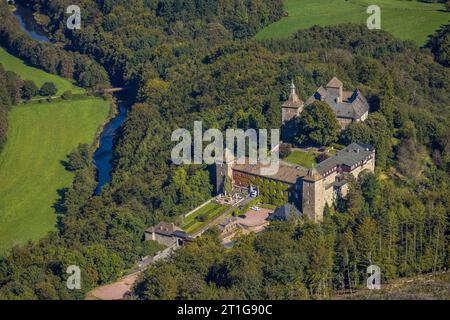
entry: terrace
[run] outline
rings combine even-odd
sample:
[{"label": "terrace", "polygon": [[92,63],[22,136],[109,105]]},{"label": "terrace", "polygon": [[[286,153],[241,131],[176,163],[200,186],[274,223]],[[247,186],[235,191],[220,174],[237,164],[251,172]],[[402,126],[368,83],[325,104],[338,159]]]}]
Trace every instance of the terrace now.
[{"label": "terrace", "polygon": [[223,214],[233,206],[230,205],[217,203],[215,202],[210,202],[191,213],[183,219],[184,221],[181,227],[183,230],[190,234],[193,234],[197,232],[203,227],[207,225]]}]

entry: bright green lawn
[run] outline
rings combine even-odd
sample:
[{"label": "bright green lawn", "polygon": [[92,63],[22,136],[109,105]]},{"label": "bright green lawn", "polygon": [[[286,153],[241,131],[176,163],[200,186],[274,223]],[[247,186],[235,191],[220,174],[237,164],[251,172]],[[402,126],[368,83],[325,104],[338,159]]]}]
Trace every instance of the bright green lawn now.
[{"label": "bright green lawn", "polygon": [[[228,209],[231,207],[211,202],[193,213],[186,218],[181,228],[188,233],[193,233],[199,230],[203,226],[218,217]],[[207,219],[203,222],[198,221],[196,218],[204,214],[207,214]]]},{"label": "bright green lawn", "polygon": [[259,32],[256,37],[257,39],[278,38],[286,37],[293,33],[299,29],[305,29],[315,25],[325,26],[348,22],[361,23],[366,24],[366,21],[369,16],[366,12],[368,5],[378,5],[381,9],[381,28],[391,33],[398,38],[406,40],[411,40],[419,45],[423,45],[427,41],[427,36],[431,34],[442,25],[448,23],[450,17],[450,13],[444,12],[444,5],[436,3],[431,4],[416,1],[396,0],[288,0],[284,0],[285,9],[290,15],[270,25]]},{"label": "bright green lawn", "polygon": [[14,72],[20,76],[24,80],[33,80],[38,87],[42,86],[43,83],[49,81],[53,82],[56,86],[58,90],[58,95],[61,95],[65,90],[70,90],[74,93],[84,93],[85,90],[72,84],[71,80],[60,77],[56,75],[50,74],[42,70],[28,66],[21,60],[8,53],[8,52],[0,46],[0,62],[3,66],[5,70]]},{"label": "bright green lawn", "polygon": [[292,163],[297,164],[306,168],[311,168],[315,166],[316,164],[315,157],[316,159],[316,154],[312,152],[305,152],[297,150],[295,150],[291,152],[291,154],[284,159],[282,160]]},{"label": "bright green lawn", "polygon": [[66,171],[61,163],[74,148],[80,143],[92,143],[99,127],[105,120],[109,114],[110,106],[109,102],[96,98],[86,98],[80,100],[45,103],[35,103],[13,107],[9,114],[9,122],[8,139],[4,149],[0,155],[0,254],[15,243],[23,243],[29,239],[38,239],[54,228],[56,220],[56,214],[52,206],[58,198],[57,190],[62,188],[69,187],[74,175]]}]

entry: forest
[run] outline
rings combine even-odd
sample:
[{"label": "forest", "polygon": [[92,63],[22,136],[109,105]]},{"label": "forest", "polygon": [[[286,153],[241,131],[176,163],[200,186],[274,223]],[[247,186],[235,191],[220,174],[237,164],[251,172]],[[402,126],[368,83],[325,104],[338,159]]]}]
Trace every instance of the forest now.
[{"label": "forest", "polygon": [[[429,48],[418,48],[412,43],[399,40],[383,31],[369,31],[364,26],[349,24],[330,27],[315,27],[297,32],[289,39],[256,41],[251,38],[260,28],[282,16],[281,2],[266,0],[234,1],[234,6],[226,7],[227,1],[131,1],[111,0],[82,0],[81,5],[87,12],[85,27],[78,32],[66,31],[63,24],[65,1],[31,1],[42,24],[59,47],[37,44],[7,26],[7,10],[1,10],[0,43],[22,57],[50,72],[61,74],[55,62],[67,59],[74,68],[63,74],[89,86],[107,83],[106,71],[112,83],[125,84],[131,91],[133,106],[116,142],[113,179],[100,196],[95,196],[95,170],[89,161],[74,162],[75,180],[60,202],[64,211],[57,230],[38,241],[15,247],[0,262],[0,299],[81,299],[90,288],[116,280],[147,252],[142,238],[144,229],[161,221],[172,221],[212,196],[211,168],[204,166],[177,167],[170,162],[171,132],[177,128],[192,128],[194,120],[202,120],[204,128],[279,128],[281,121],[280,105],[287,97],[290,80],[294,81],[303,100],[335,75],[351,88],[358,87],[369,100],[372,114],[365,123],[352,125],[338,137],[342,142],[372,143],[377,148],[377,173],[353,182],[349,198],[333,208],[326,208],[324,224],[307,221],[274,224],[262,235],[243,237],[230,251],[222,247],[214,230],[178,252],[169,260],[149,268],[136,286],[133,299],[224,299],[228,298],[271,299],[330,298],[340,290],[352,290],[361,286],[367,263],[380,264],[384,280],[448,268],[449,254],[448,232],[450,148],[449,72],[443,53],[449,42],[438,40],[448,36],[448,27],[430,39]],[[67,265],[80,265],[82,272],[82,290],[70,291],[65,286]],[[33,54],[37,50],[49,50],[56,58],[41,62]],[[74,160],[92,157],[77,149],[72,156]],[[89,59],[89,64],[76,64],[79,59]]]}]

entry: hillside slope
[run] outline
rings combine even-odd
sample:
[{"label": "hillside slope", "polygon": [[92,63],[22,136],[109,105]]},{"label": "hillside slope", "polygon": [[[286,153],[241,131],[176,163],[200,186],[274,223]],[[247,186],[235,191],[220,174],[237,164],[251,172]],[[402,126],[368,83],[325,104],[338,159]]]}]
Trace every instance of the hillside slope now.
[{"label": "hillside slope", "polygon": [[[70,101],[56,100],[49,102],[37,102],[13,106],[8,115],[9,125],[6,144],[0,155],[0,255],[14,244],[21,244],[31,239],[37,239],[44,235],[55,226],[57,217],[53,206],[59,197],[58,190],[69,187],[74,175],[66,170],[61,162],[66,160],[69,153],[80,143],[92,143],[99,128],[108,116],[110,108],[110,103],[102,99],[85,96]],[[32,79],[38,84],[48,81],[52,81],[57,85],[59,93],[69,89],[76,93],[83,93],[84,89],[75,86],[68,80],[25,65],[22,61],[8,54],[4,49],[0,48],[0,61],[6,70],[13,70],[25,79]]]},{"label": "hillside slope", "polygon": [[370,16],[366,12],[368,5],[378,5],[381,9],[381,28],[404,40],[412,40],[418,45],[423,45],[429,36],[442,25],[448,23],[450,17],[450,13],[444,12],[444,8],[443,4],[435,3],[426,3],[415,1],[387,0],[353,0],[349,1],[345,0],[284,0],[285,9],[289,15],[261,30],[256,36],[257,39],[282,38],[290,35],[299,29],[305,29],[315,25],[325,26],[349,22],[366,24],[366,19]]}]

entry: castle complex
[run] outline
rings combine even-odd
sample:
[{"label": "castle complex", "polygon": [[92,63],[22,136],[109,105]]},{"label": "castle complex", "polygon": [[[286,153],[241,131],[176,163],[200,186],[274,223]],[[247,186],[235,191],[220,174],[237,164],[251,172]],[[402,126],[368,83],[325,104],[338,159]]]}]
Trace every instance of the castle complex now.
[{"label": "castle complex", "polygon": [[294,204],[305,215],[317,222],[323,220],[323,212],[326,205],[332,206],[338,198],[346,196],[348,191],[348,177],[351,175],[356,178],[364,171],[374,172],[375,166],[375,151],[372,146],[353,143],[337,153],[333,156],[320,163],[314,168],[310,169],[286,163],[281,163],[278,172],[274,175],[261,175],[261,164],[237,164],[235,160],[224,163],[220,163],[216,164],[216,190],[222,192],[226,176],[230,180],[235,188],[249,188],[255,178],[265,179],[286,185],[288,194],[288,201]]},{"label": "castle complex", "polygon": [[[322,221],[324,209],[326,205],[332,206],[338,198],[346,196],[348,191],[348,183],[350,175],[356,178],[364,171],[375,172],[375,151],[373,146],[353,143],[329,158],[319,163],[315,168],[307,169],[297,165],[281,162],[277,173],[273,175],[261,175],[261,164],[237,164],[235,159],[229,159],[223,163],[216,163],[216,189],[220,194],[223,190],[226,177],[231,181],[233,187],[239,189],[251,187],[256,178],[272,181],[286,185],[288,196],[288,201],[296,206],[304,215],[317,222]],[[352,121],[363,121],[367,118],[369,107],[365,98],[356,89],[353,93],[343,91],[342,84],[337,78],[333,78],[325,88],[320,87],[314,95],[306,101],[306,106],[316,100],[326,101],[333,109],[343,129]],[[302,112],[305,104],[296,94],[294,84],[292,84],[289,99],[282,106],[282,136],[291,137],[295,132],[295,118]]]},{"label": "castle complex", "polygon": [[297,96],[294,83],[291,84],[289,99],[282,105],[282,137],[283,141],[291,141],[297,133],[295,119],[303,110],[305,105],[309,105],[316,101],[324,101],[332,108],[342,129],[345,129],[350,123],[364,121],[367,119],[369,112],[369,106],[367,101],[358,89],[351,91],[344,91],[342,82],[334,76],[325,87],[320,86],[313,95],[304,102]]}]

